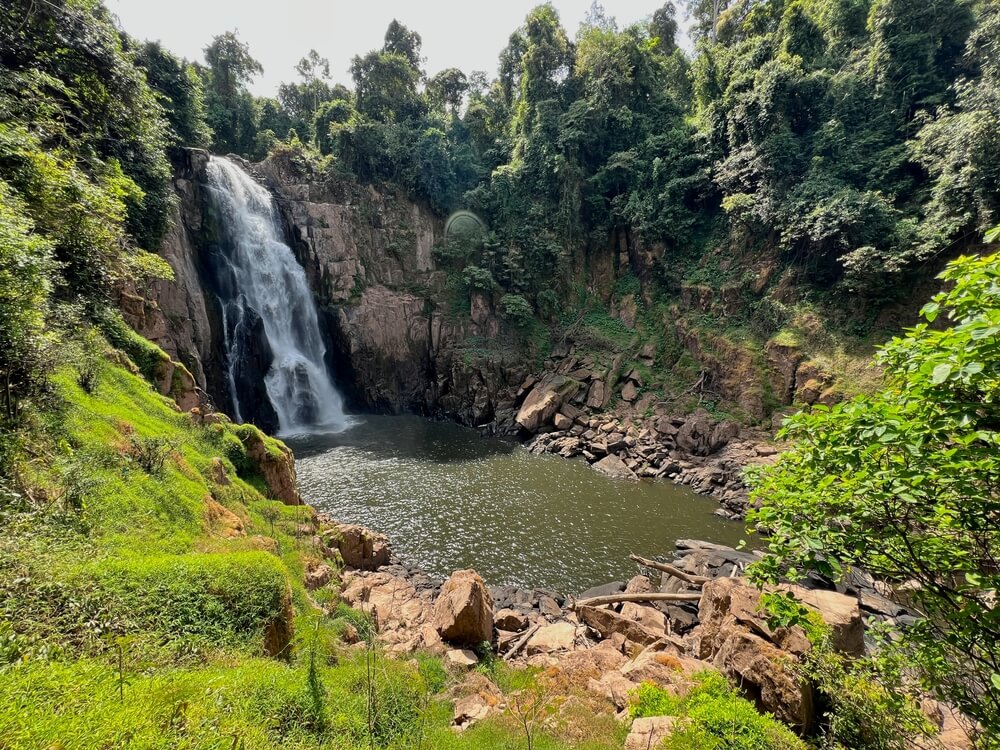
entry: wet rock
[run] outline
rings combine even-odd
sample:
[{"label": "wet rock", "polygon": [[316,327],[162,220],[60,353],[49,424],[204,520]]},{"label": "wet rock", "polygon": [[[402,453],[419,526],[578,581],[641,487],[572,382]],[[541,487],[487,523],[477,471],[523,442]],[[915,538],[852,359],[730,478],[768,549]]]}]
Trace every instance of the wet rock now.
[{"label": "wet rock", "polygon": [[485,642],[492,642],[494,625],[492,599],[480,576],[474,570],[461,570],[455,572],[443,585],[433,610],[433,625],[442,639],[450,643],[476,648]]},{"label": "wet rock", "polygon": [[594,467],[603,473],[613,478],[634,479],[638,479],[637,475],[617,456],[612,454],[606,456],[595,464]]}]

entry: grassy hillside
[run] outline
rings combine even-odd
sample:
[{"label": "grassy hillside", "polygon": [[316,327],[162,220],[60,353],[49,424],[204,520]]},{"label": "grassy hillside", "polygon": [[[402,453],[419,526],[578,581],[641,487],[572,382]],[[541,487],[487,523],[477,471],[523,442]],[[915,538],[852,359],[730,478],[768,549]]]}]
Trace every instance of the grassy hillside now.
[{"label": "grassy hillside", "polygon": [[[84,365],[63,364],[53,375],[50,398],[20,432],[5,434],[4,449],[9,469],[0,503],[0,748],[108,748],[521,747],[520,729],[509,716],[458,735],[450,730],[451,706],[443,697],[456,680],[435,657],[395,662],[363,646],[349,647],[338,639],[348,621],[367,632],[366,616],[336,604],[336,585],[308,594],[302,583],[305,562],[319,554],[313,510],[269,500],[239,435],[252,428],[225,423],[198,426],[140,377],[123,355],[101,343],[99,354]],[[561,741],[558,726],[537,747],[618,747],[622,734],[611,714],[590,717],[581,728],[599,738],[591,742]]]}]

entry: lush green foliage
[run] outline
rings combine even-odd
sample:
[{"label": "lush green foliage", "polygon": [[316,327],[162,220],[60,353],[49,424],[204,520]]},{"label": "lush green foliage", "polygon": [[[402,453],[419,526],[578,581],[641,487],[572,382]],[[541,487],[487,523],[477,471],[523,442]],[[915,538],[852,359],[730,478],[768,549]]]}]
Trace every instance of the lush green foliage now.
[{"label": "lush green foliage", "polygon": [[[878,355],[885,372],[885,388],[831,409],[819,408],[790,419],[783,433],[795,446],[759,478],[754,496],[759,506],[750,513],[750,522],[768,534],[769,558],[757,567],[757,576],[770,579],[815,570],[836,577],[857,566],[910,591],[905,598],[925,616],[895,647],[908,650],[928,686],[982,722],[991,733],[1000,730],[1000,613],[995,606],[1000,554],[1000,413],[997,406],[1000,385],[1000,256],[958,258],[942,276],[948,287],[922,309],[927,320],[885,346]],[[940,317],[946,325],[931,325]]]},{"label": "lush green foliage", "polygon": [[[750,245],[796,271],[803,290],[832,288],[882,302],[901,293],[909,271],[995,221],[998,205],[997,60],[996,3],[955,0],[914,3],[898,0],[780,0],[769,2],[688,2],[700,43],[692,59],[676,48],[676,9],[667,2],[646,20],[623,29],[597,4],[572,38],[550,4],[533,9],[500,55],[497,78],[450,68],[429,76],[422,68],[422,37],[394,20],[380,48],[352,59],[353,90],[329,85],[329,63],[312,50],[297,66],[302,82],[283,84],[276,99],[253,99],[245,85],[260,68],[234,34],[221,35],[206,49],[209,122],[215,130],[214,148],[260,158],[283,140],[312,155],[325,168],[378,184],[394,183],[444,215],[463,205],[476,211],[493,228],[488,240],[456,260],[451,270],[461,275],[467,262],[490,273],[498,295],[519,294],[539,313],[551,307],[539,294],[568,298],[588,263],[618,265],[616,243],[628,244],[631,270],[643,273],[644,290],[654,281],[631,250],[651,246],[668,289],[692,249],[699,252],[706,241]],[[766,283],[755,294],[774,310]]]},{"label": "lush green foliage", "polygon": [[[18,190],[31,191],[19,181],[33,179],[25,162],[39,150],[51,151],[52,168],[78,172],[71,189],[80,192],[66,209],[79,211],[90,201],[97,203],[96,213],[104,211],[101,202],[120,203],[123,207],[96,221],[109,220],[117,227],[123,225],[141,246],[155,250],[167,218],[169,168],[164,152],[168,130],[155,96],[105,7],[96,0],[56,0],[42,4],[18,0],[4,4],[0,17],[0,119],[18,142],[0,147],[0,175]],[[28,195],[29,208],[40,232],[53,206],[33,204],[34,195]],[[14,123],[24,123],[30,132],[18,137]],[[110,253],[102,243],[91,249]]]},{"label": "lush green foliage", "polygon": [[677,728],[662,746],[666,750],[690,750],[694,748],[725,748],[733,750],[803,750],[807,746],[786,727],[772,717],[758,713],[752,703],[738,694],[720,673],[711,672],[695,676],[697,684],[685,697],[679,698],[670,692],[651,683],[644,683],[635,693],[630,711],[633,717],[658,716],[677,716]]}]

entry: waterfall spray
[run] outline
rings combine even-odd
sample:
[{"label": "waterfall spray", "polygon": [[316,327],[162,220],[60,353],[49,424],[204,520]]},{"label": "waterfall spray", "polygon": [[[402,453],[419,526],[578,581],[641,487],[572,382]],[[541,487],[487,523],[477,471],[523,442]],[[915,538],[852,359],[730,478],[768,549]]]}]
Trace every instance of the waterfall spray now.
[{"label": "waterfall spray", "polygon": [[342,398],[335,388],[324,360],[325,350],[318,322],[318,313],[303,270],[284,238],[276,206],[269,192],[229,159],[213,156],[208,165],[208,186],[221,218],[221,228],[225,241],[222,248],[237,293],[223,304],[227,373],[237,419],[242,419],[243,413],[236,387],[235,373],[240,361],[249,354],[241,350],[240,327],[259,316],[273,359],[265,380],[266,391],[277,416],[280,434],[342,430],[350,424],[344,413]]}]

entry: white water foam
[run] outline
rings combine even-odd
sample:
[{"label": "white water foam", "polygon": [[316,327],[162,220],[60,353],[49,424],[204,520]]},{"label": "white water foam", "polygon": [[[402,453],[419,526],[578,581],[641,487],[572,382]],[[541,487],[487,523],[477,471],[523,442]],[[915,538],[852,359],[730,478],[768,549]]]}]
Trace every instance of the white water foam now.
[{"label": "white water foam", "polygon": [[[208,179],[228,241],[224,250],[240,295],[223,314],[238,325],[250,308],[260,317],[265,335],[273,354],[273,361],[265,379],[266,392],[279,420],[279,435],[341,431],[352,424],[344,412],[343,399],[334,386],[324,359],[325,349],[319,327],[317,310],[303,270],[284,239],[277,209],[270,193],[230,159],[213,156],[207,167]],[[244,413],[236,390],[234,373],[242,353],[226,325],[226,343],[229,380],[237,419]]]}]

